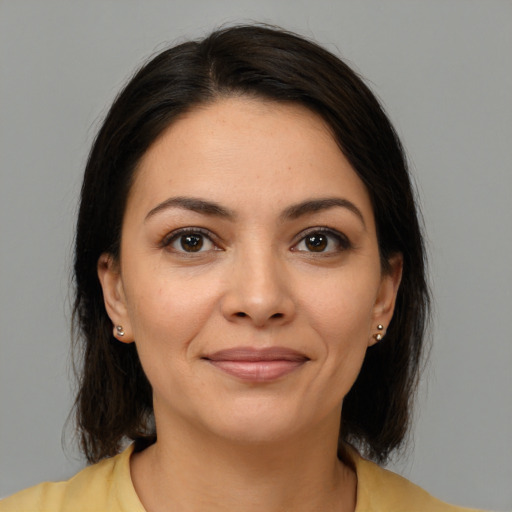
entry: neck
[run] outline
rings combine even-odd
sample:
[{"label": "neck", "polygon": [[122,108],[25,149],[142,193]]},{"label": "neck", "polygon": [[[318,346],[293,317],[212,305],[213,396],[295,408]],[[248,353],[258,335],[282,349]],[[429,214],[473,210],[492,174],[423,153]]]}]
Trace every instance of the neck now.
[{"label": "neck", "polygon": [[156,443],[142,452],[133,456],[131,461],[132,477],[135,488],[147,512],[160,512],[166,510],[178,510],[185,512],[201,510],[215,511],[278,512],[291,510],[303,512],[316,510],[346,512],[355,510],[356,478],[354,472],[337,459],[337,431],[331,432],[319,428],[305,435],[273,441],[253,443],[235,442],[189,428],[182,429],[173,424],[173,430],[158,427],[159,437]]}]

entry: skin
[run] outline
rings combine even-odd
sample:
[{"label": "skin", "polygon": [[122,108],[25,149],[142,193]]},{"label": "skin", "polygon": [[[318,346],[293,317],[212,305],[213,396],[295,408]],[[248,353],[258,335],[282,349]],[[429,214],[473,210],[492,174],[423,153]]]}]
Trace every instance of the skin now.
[{"label": "skin", "polygon": [[[389,325],[401,276],[401,257],[392,258],[389,273],[381,270],[373,212],[367,190],[338,147],[322,119],[303,107],[245,98],[228,98],[197,108],[173,123],[149,149],[141,162],[129,196],[123,223],[120,262],[105,254],[99,260],[98,273],[104,292],[106,307],[114,326],[122,324],[125,334],[119,341],[135,342],[144,369],[153,388],[158,442],[131,459],[132,477],[136,491],[148,512],[167,510],[295,510],[351,510],[355,509],[356,475],[335,456],[343,400],[357,376],[378,324]],[[297,367],[280,377],[260,380],[232,375],[213,365],[208,356],[218,351],[237,347],[292,349],[303,357]],[[213,202],[231,214],[227,217],[214,211],[194,211],[196,203],[175,204],[176,197]],[[341,203],[313,210],[292,208],[309,201],[329,198]],[[200,250],[193,253],[179,230],[185,228]]]}]

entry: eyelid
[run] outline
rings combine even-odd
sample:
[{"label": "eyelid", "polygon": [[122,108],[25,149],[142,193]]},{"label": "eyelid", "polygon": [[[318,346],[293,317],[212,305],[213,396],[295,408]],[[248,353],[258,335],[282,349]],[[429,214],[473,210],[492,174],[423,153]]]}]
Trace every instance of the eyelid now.
[{"label": "eyelid", "polygon": [[[308,228],[298,234],[294,243],[291,248],[292,251],[296,250],[295,248],[309,235],[317,233],[321,233],[336,239],[336,242],[341,246],[340,250],[345,250],[353,248],[353,245],[349,238],[343,233],[336,229],[324,226],[319,226],[315,227]],[[336,251],[317,252],[318,255],[324,254],[329,254]],[[316,254],[311,251],[299,251],[302,252],[311,252],[311,254]]]},{"label": "eyelid", "polygon": [[[198,227],[189,226],[174,230],[164,236],[159,245],[162,248],[167,248],[175,241],[181,236],[185,234],[200,234],[206,238],[215,246],[215,250],[221,250],[218,238],[212,232],[207,229]],[[191,255],[198,254],[201,252],[208,252],[206,251],[200,251],[197,253],[188,253],[183,250],[183,254]],[[174,251],[177,252],[182,253],[182,251]]]},{"label": "eyelid", "polygon": [[[295,251],[298,244],[302,242],[307,236],[316,233],[321,233],[335,239],[337,244],[340,246],[339,251],[350,249],[353,245],[349,238],[343,233],[336,229],[325,226],[318,226],[308,228],[300,232],[296,237],[290,250]],[[199,234],[205,237],[215,246],[214,250],[222,250],[219,238],[209,230],[205,228],[190,226],[176,229],[165,235],[159,244],[160,248],[167,248],[181,236],[185,234]],[[197,253],[190,253],[183,251],[183,254],[192,255],[208,251],[200,251]],[[328,254],[336,251],[331,251],[320,252],[316,254]],[[307,251],[299,251],[302,252],[309,252]],[[175,251],[181,253],[182,251]]]}]

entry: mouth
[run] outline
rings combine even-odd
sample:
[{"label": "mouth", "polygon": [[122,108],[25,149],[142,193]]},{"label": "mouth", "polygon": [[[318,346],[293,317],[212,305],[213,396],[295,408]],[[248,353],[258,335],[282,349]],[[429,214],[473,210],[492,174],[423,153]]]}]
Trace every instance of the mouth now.
[{"label": "mouth", "polygon": [[203,357],[210,364],[221,371],[242,380],[253,382],[267,382],[276,380],[285,376],[301,368],[310,359],[306,356],[296,351],[281,347],[275,347],[260,349],[248,347],[238,347],[230,349],[221,350]]}]

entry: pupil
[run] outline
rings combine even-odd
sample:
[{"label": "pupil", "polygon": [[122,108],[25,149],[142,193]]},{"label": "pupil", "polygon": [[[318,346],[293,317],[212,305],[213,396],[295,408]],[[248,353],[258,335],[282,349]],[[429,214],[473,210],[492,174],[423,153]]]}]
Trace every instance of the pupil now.
[{"label": "pupil", "polygon": [[201,235],[195,235],[186,235],[181,238],[181,245],[184,250],[188,252],[197,252],[202,248],[203,244],[203,239]]},{"label": "pupil", "polygon": [[306,242],[308,249],[314,252],[320,252],[324,250],[327,246],[327,237],[321,234],[315,234],[307,237]]}]

